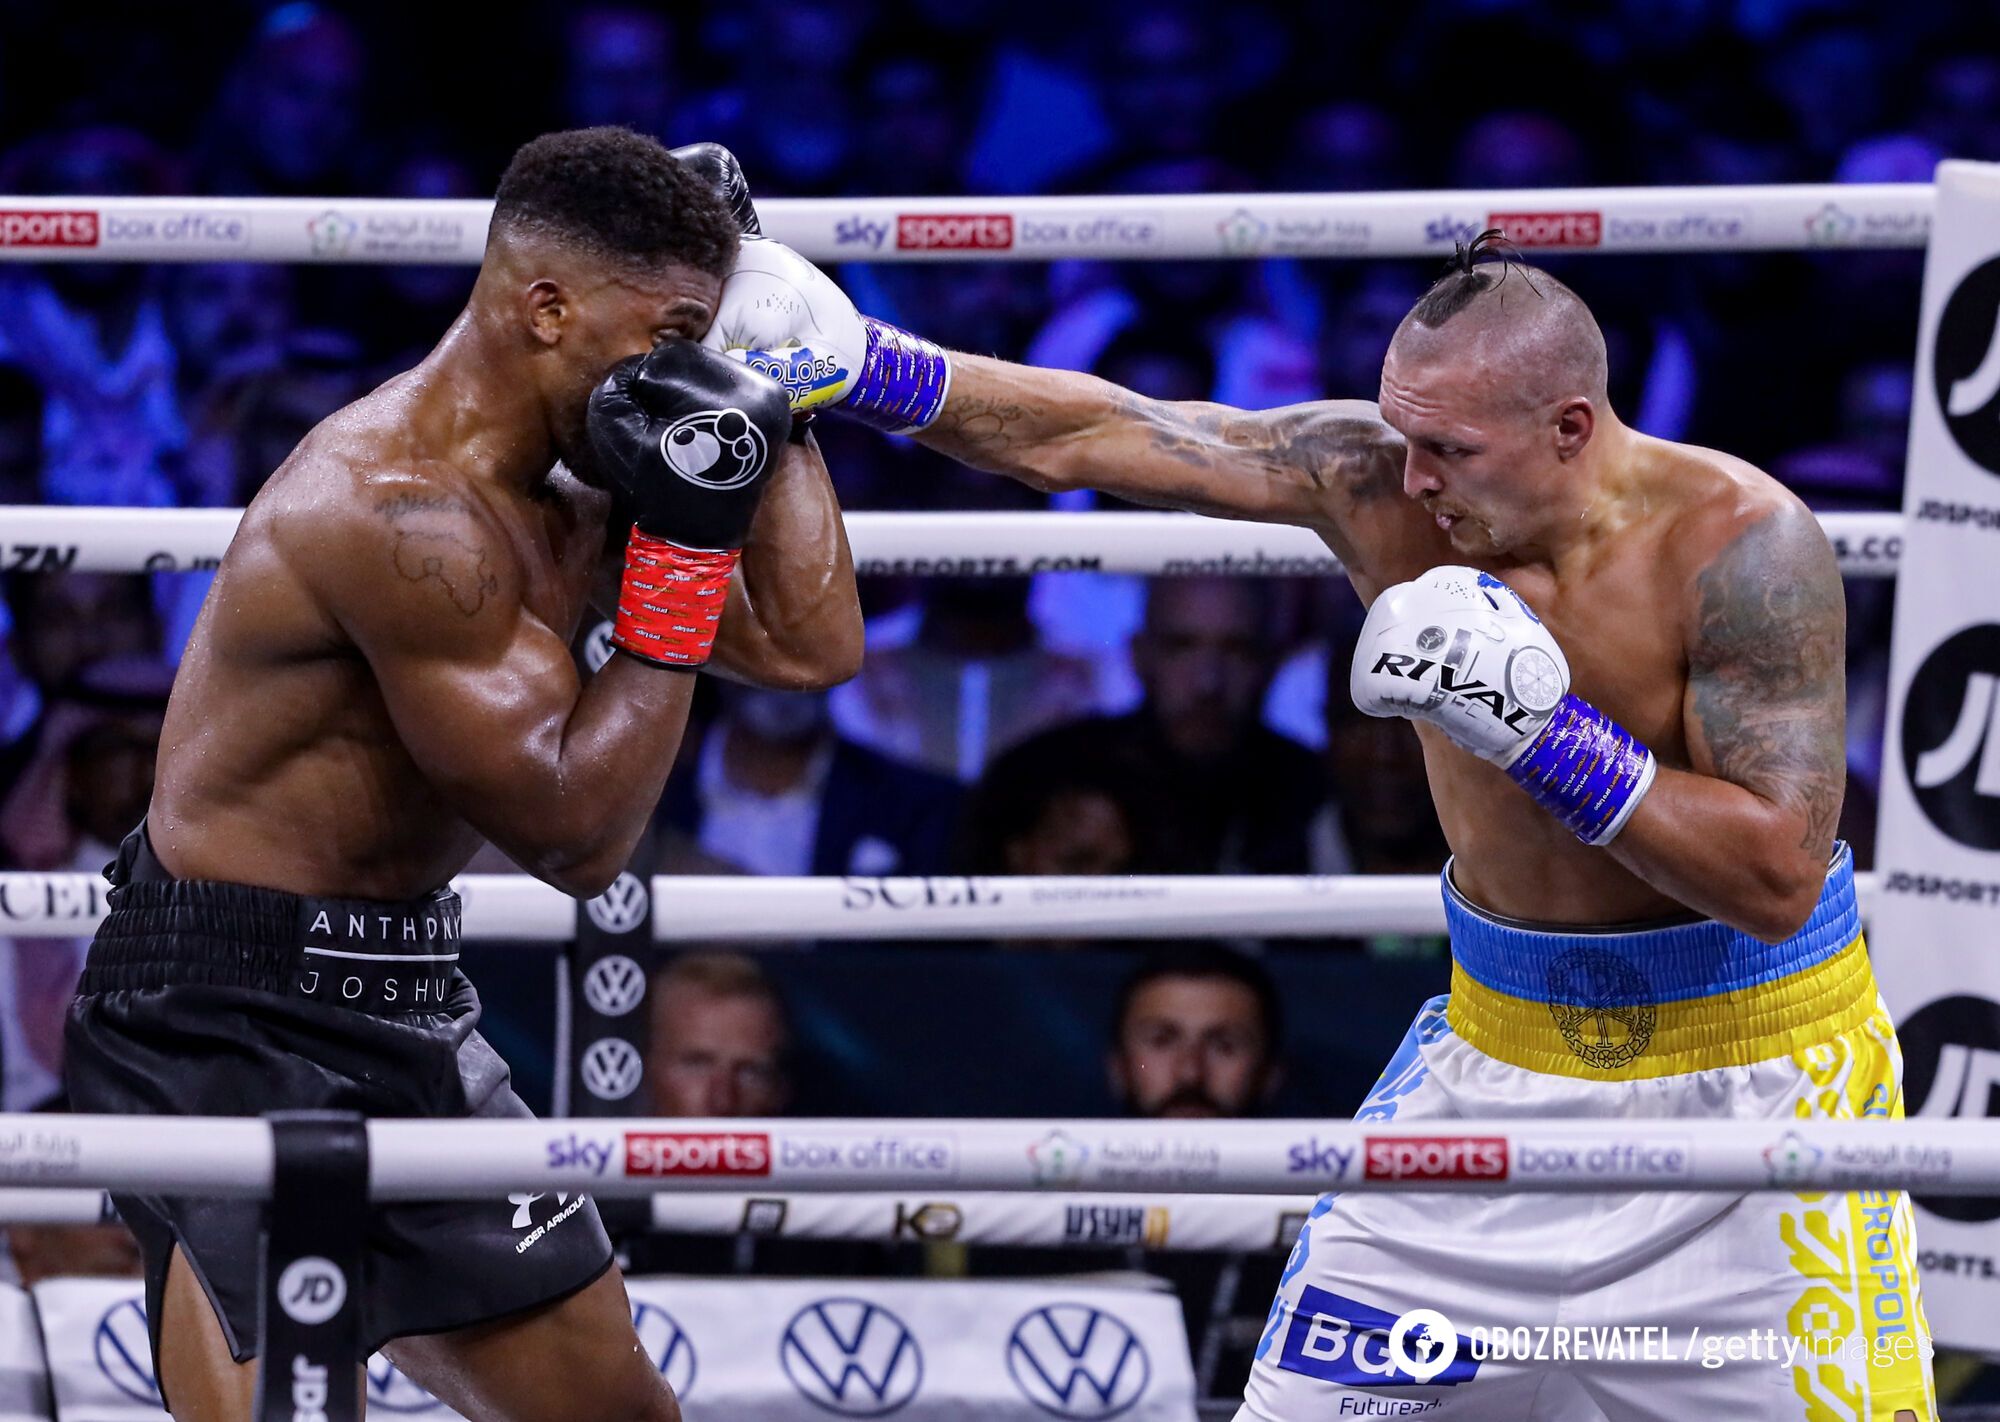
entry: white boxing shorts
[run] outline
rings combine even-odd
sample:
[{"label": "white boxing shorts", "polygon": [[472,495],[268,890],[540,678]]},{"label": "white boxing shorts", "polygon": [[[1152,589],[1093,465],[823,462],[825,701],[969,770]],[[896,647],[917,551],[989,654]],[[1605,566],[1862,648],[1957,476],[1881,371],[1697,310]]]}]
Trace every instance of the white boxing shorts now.
[{"label": "white boxing shorts", "polygon": [[[1823,1422],[1933,1422],[1937,1414],[1909,1203],[1899,1192],[1700,1194],[1609,1192],[1598,1194],[1366,1193],[1322,1196],[1300,1231],[1262,1337],[1238,1422],[1331,1422],[1348,1417],[1557,1422],[1708,1417]],[[1356,1118],[1440,1123],[1437,1141],[1413,1148],[1412,1174],[1496,1175],[1509,1168],[1504,1140],[1451,1136],[1458,1119],[1557,1118],[1663,1122],[1652,1145],[1585,1155],[1610,1185],[1672,1165],[1676,1120],[1769,1120],[1774,1183],[1816,1147],[1786,1127],[1793,1119],[1902,1117],[1901,1053],[1870,971],[1854,893],[1851,853],[1838,845],[1818,907],[1797,936],[1773,946],[1706,919],[1614,931],[1554,930],[1496,918],[1468,903],[1444,874],[1454,961],[1450,994],[1428,1002]],[[1398,1325],[1414,1309],[1443,1316]]]}]

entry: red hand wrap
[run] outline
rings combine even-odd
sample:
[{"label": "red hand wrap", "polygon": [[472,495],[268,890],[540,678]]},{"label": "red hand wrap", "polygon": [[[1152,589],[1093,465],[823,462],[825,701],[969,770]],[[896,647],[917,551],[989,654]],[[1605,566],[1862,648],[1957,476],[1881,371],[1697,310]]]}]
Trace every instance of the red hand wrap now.
[{"label": "red hand wrap", "polygon": [[741,550],[705,551],[687,549],[634,528],[630,536],[612,640],[616,647],[651,661],[672,666],[699,667],[708,660],[726,600],[728,583]]}]

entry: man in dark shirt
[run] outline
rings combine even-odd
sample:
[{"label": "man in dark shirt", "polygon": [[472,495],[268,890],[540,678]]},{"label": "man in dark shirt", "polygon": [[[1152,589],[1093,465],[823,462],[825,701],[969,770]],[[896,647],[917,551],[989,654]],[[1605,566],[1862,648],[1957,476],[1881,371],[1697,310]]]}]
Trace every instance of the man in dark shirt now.
[{"label": "man in dark shirt", "polygon": [[1145,621],[1131,648],[1133,665],[1146,695],[1138,709],[1122,716],[1089,718],[1057,727],[1023,744],[1022,751],[1064,750],[1098,764],[1131,766],[1167,800],[1163,872],[1310,873],[1311,822],[1325,798],[1323,769],[1311,750],[1261,725],[1260,710],[1280,651],[1270,587],[1254,579],[1204,578],[1158,579],[1149,586]]}]

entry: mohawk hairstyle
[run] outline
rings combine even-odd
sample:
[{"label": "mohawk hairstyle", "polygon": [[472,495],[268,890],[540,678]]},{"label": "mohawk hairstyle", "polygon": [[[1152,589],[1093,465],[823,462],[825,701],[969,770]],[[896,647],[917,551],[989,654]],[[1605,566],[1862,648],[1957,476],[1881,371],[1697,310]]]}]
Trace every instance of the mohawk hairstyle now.
[{"label": "mohawk hairstyle", "polygon": [[1488,228],[1468,243],[1455,243],[1453,256],[1409,314],[1417,323],[1431,330],[1441,326],[1471,305],[1478,296],[1501,285],[1518,267],[1521,278],[1537,296],[1542,294],[1519,255],[1519,249],[1500,228]]},{"label": "mohawk hairstyle", "polygon": [[494,234],[513,233],[545,237],[615,261],[647,264],[680,263],[719,276],[726,276],[738,251],[739,227],[723,198],[706,179],[673,158],[658,141],[620,127],[596,127],[545,134],[518,149],[503,175],[497,191],[491,229]]}]

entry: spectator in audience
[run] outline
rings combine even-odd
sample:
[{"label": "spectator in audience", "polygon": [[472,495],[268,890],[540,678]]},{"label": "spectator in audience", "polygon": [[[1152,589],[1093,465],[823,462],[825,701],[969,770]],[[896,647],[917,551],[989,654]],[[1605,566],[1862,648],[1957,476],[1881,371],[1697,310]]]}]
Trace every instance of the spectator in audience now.
[{"label": "spectator in audience", "polygon": [[1123,716],[1087,718],[1046,731],[1036,753],[1133,767],[1162,790],[1167,807],[1160,825],[1160,846],[1172,872],[1304,873],[1311,867],[1310,825],[1325,796],[1321,768],[1310,750],[1260,724],[1260,710],[1281,646],[1274,623],[1274,591],[1267,581],[1214,577],[1160,578],[1149,584],[1144,625],[1132,643],[1132,662],[1145,694],[1139,708]]},{"label": "spectator in audience", "polygon": [[85,665],[58,693],[47,693],[47,708],[31,758],[0,802],[0,844],[14,866],[37,870],[98,871],[114,855],[118,842],[142,819],[151,794],[154,757],[173,669],[155,656],[135,655],[109,658]]},{"label": "spectator in audience", "polygon": [[755,1117],[783,1115],[790,1106],[792,1033],[786,1007],[774,983],[754,959],[735,953],[686,952],[676,955],[653,976],[650,994],[650,1046],[645,1070],[652,1114],[673,1117]]},{"label": "spectator in audience", "polygon": [[[155,756],[172,670],[154,657],[126,656],[92,662],[67,679],[60,694],[51,694],[32,757],[0,800],[0,864],[17,869],[96,876],[115,855],[117,843],[142,819],[151,795]],[[63,1019],[82,967],[88,938],[0,938],[0,1110],[24,1111],[61,1089]]]},{"label": "spectator in audience", "polygon": [[1327,873],[1402,874],[1436,875],[1449,853],[1429,795],[1421,744],[1413,729],[1400,719],[1370,717],[1356,708],[1348,692],[1348,658],[1344,655],[1329,659],[1329,688],[1325,698],[1326,756],[1333,796],[1314,825],[1314,833],[1332,841],[1316,858]]},{"label": "spectator in audience", "polygon": [[1027,614],[1027,579],[973,576],[932,578],[923,584],[919,599],[897,623],[869,625],[869,658],[860,675],[831,694],[833,713],[842,735],[901,760],[968,783],[977,778],[993,754],[1094,705],[1095,678],[1088,661],[1041,645]]},{"label": "spectator in audience", "polygon": [[930,874],[945,870],[962,792],[957,782],[844,739],[835,731],[824,692],[785,692],[719,682],[720,713],[703,735],[694,774],[672,778],[666,808],[669,821],[692,836],[705,852],[748,873],[781,875]]},{"label": "spectator in audience", "polygon": [[[170,506],[180,501],[172,476],[185,435],[175,391],[176,358],[153,274],[142,264],[84,261],[8,267],[0,278],[0,359],[29,371],[44,393],[41,477],[42,498],[52,504]],[[158,196],[174,187],[169,160],[150,140],[135,132],[106,126],[54,130],[26,145],[0,167],[0,192]]]},{"label": "spectator in audience", "polygon": [[227,80],[211,117],[198,165],[207,192],[311,196],[347,195],[358,191],[370,163],[362,122],[368,59],[359,34],[343,16],[310,0],[288,0],[268,9]]},{"label": "spectator in audience", "polygon": [[211,507],[233,507],[242,494],[236,447],[244,415],[244,393],[283,361],[291,322],[291,280],[288,268],[274,263],[201,263],[171,269],[166,286],[167,321],[177,354],[177,387],[188,434],[176,483],[183,503]]},{"label": "spectator in audience", "polygon": [[1170,855],[1160,841],[1163,788],[1150,784],[1145,766],[1132,757],[1106,757],[1073,738],[1056,734],[1035,737],[994,760],[970,797],[962,833],[964,866],[969,873],[1009,875],[1105,875],[1161,872]]},{"label": "spectator in audience", "polygon": [[366,391],[371,378],[361,364],[362,349],[352,337],[338,330],[311,328],[291,332],[284,341],[279,363],[248,375],[237,384],[233,394],[235,430],[233,506],[247,503],[316,424]]},{"label": "spectator in audience", "polygon": [[1158,1118],[1228,1118],[1259,1115],[1282,1084],[1282,1016],[1277,989],[1268,972],[1252,958],[1216,945],[1188,942],[1150,954],[1125,982],[1118,1004],[1106,1065],[1112,1092],[1128,1115]]},{"label": "spectator in audience", "polygon": [[13,647],[18,665],[45,695],[67,689],[87,665],[112,656],[160,651],[160,630],[143,578],[132,575],[69,572],[65,573],[22,573],[9,575],[5,590],[17,624]]}]

